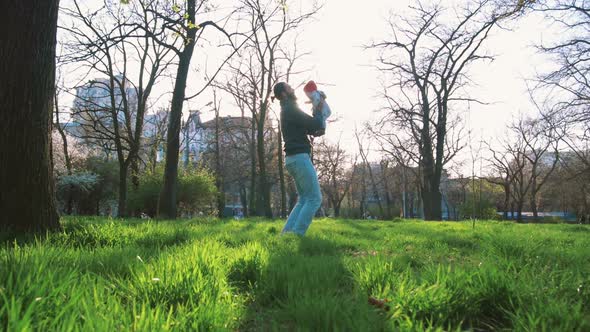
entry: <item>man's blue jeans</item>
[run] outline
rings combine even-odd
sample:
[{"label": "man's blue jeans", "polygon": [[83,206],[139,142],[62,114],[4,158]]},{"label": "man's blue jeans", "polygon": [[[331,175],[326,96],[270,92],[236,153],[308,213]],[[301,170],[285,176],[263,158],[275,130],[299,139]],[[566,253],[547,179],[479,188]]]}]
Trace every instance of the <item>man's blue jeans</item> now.
[{"label": "man's blue jeans", "polygon": [[285,225],[282,233],[294,233],[303,236],[309,227],[315,214],[320,207],[322,202],[322,196],[316,171],[311,161],[310,155],[306,153],[286,156],[285,162],[285,166],[290,175],[294,178],[298,195],[298,199],[297,203],[291,212]]}]

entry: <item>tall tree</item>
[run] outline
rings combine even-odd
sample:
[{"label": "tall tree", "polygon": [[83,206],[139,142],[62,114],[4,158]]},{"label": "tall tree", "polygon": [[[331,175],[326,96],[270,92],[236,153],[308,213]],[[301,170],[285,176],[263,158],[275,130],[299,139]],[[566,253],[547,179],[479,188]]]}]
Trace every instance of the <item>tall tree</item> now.
[{"label": "tall tree", "polygon": [[36,1],[30,0],[21,1],[4,1],[0,6],[0,18],[7,28],[0,31],[0,76],[2,80],[0,87],[0,160],[0,231],[43,231],[59,228],[59,217],[55,205],[54,184],[50,151],[51,124],[52,120],[55,74],[55,51],[59,0]]},{"label": "tall tree", "polygon": [[[171,106],[168,121],[165,168],[163,185],[159,200],[158,215],[161,218],[175,219],[177,215],[177,207],[176,202],[178,183],[178,166],[180,146],[180,133],[183,105],[186,99],[186,90],[189,71],[195,47],[202,36],[207,27],[213,27],[226,35],[231,43],[231,36],[214,21],[208,20],[201,22],[197,22],[197,13],[208,10],[207,1],[198,2],[194,0],[186,0],[182,7],[175,3],[166,8],[166,11],[154,11],[155,14],[166,22],[159,31],[150,35],[159,43],[174,51],[178,61],[172,97]],[[167,35],[171,33],[180,36],[182,40],[181,46],[167,43]],[[207,86],[212,81],[208,81]]]},{"label": "tall tree", "polygon": [[517,4],[508,11],[498,8],[496,1],[480,0],[469,3],[462,8],[455,8],[456,15],[449,17],[443,14],[446,10],[440,5],[425,6],[420,2],[410,8],[414,14],[410,17],[394,17],[389,20],[392,38],[370,46],[381,51],[378,68],[390,79],[384,87],[383,97],[387,104],[384,120],[380,122],[381,131],[385,131],[394,145],[412,154],[417,161],[422,175],[421,192],[425,220],[438,220],[442,218],[440,185],[444,167],[463,147],[461,143],[459,122],[456,115],[449,111],[462,102],[477,102],[466,95],[464,89],[469,82],[468,69],[472,63],[491,58],[481,48],[493,27],[502,19],[511,15],[520,10],[521,4]]}]

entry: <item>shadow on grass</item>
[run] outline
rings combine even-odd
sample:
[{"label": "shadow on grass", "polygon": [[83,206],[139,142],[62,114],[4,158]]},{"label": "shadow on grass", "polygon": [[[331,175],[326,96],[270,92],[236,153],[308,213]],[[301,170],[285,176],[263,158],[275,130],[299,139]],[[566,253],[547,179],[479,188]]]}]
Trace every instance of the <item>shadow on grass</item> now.
[{"label": "shadow on grass", "polygon": [[366,295],[358,291],[351,273],[343,264],[340,250],[337,245],[321,237],[307,237],[299,238],[291,235],[280,237],[276,246],[269,255],[266,265],[262,266],[254,282],[250,281],[252,296],[248,312],[242,323],[242,330],[253,331],[301,331],[334,330],[365,331],[374,330],[378,326],[382,326],[383,320],[367,303]]}]

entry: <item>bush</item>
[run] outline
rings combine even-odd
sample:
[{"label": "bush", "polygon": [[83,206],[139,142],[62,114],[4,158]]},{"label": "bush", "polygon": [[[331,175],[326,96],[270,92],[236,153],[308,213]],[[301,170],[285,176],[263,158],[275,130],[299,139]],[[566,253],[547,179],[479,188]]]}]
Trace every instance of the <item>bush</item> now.
[{"label": "bush", "polygon": [[66,212],[70,213],[74,206],[77,206],[79,211],[82,204],[91,199],[92,195],[100,183],[100,179],[98,175],[91,172],[81,172],[77,173],[74,173],[70,175],[63,175],[58,178],[56,184],[56,190],[57,198],[61,206],[63,206]]},{"label": "bush", "polygon": [[[180,170],[178,178],[178,182],[177,203],[179,207],[179,212],[191,215],[203,211],[205,207],[209,205],[216,195],[216,191],[214,177],[205,170],[193,168],[187,168]],[[153,217],[157,214],[158,201],[163,181],[163,167],[158,167],[155,172],[147,172],[140,177],[140,184],[138,190],[131,190],[128,197],[128,205],[131,211],[139,211]]]}]

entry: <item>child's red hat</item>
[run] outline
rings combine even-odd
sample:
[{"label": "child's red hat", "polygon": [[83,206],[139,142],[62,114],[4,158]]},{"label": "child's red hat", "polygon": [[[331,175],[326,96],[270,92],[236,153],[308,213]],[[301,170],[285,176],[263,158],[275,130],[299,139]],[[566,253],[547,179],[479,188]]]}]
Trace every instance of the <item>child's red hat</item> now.
[{"label": "child's red hat", "polygon": [[309,93],[315,91],[317,91],[317,86],[315,82],[313,81],[309,81],[304,87],[304,92]]}]

